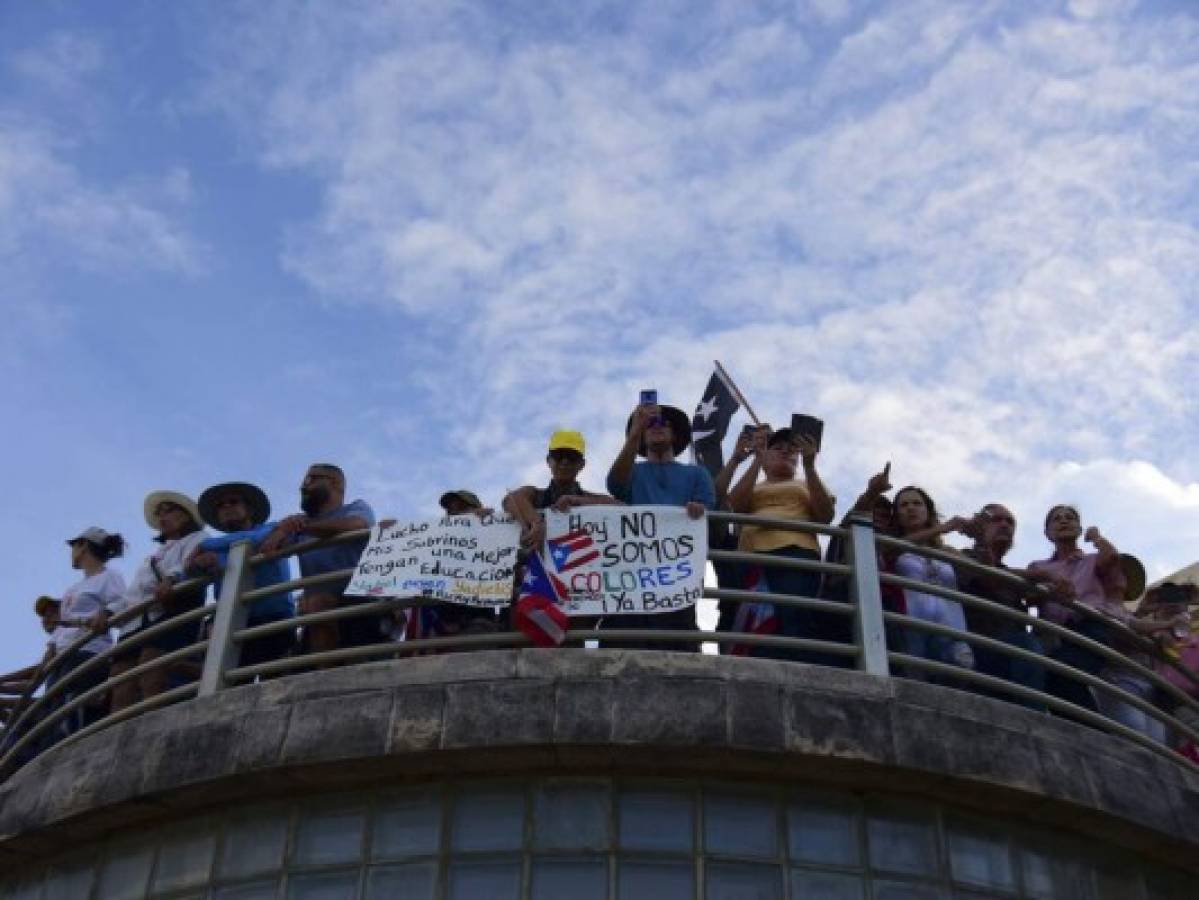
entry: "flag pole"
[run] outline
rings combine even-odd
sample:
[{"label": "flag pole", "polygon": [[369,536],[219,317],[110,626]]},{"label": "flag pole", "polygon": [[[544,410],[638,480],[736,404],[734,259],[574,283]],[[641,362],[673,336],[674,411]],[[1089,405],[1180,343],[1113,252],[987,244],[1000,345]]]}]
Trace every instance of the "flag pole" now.
[{"label": "flag pole", "polygon": [[761,424],[754,411],[743,394],[719,361],[720,360],[714,360],[715,368],[719,376],[729,388],[744,408],[755,425]]}]

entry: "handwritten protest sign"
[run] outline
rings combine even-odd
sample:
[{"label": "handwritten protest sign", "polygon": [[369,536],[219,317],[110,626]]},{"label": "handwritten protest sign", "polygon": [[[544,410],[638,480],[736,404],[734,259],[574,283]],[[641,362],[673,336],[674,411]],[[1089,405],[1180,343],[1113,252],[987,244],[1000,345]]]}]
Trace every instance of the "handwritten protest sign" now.
[{"label": "handwritten protest sign", "polygon": [[406,596],[423,595],[447,602],[471,606],[494,607],[506,605],[510,601],[519,536],[519,526],[509,518],[459,516],[427,521],[407,522],[374,529],[346,593],[361,596]]},{"label": "handwritten protest sign", "polygon": [[546,510],[547,538],[543,557],[551,574],[567,589],[566,611],[573,615],[601,615],[619,613],[662,613],[692,606],[701,598],[707,547],[707,521],[690,519],[683,508],[664,506],[580,506],[566,514]]}]

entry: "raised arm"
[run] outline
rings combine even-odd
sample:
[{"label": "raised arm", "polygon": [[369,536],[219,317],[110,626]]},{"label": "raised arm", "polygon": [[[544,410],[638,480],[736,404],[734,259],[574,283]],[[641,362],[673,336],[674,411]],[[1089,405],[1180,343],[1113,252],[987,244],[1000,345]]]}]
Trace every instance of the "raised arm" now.
[{"label": "raised arm", "polygon": [[617,498],[626,499],[631,484],[634,464],[644,431],[650,419],[657,411],[656,407],[640,405],[633,410],[631,425],[623,445],[609,471],[607,478],[607,486],[610,493]]},{"label": "raised arm", "polygon": [[752,456],[753,442],[753,432],[743,432],[738,438],[732,456],[724,465],[714,481],[715,501],[717,509],[725,508],[728,499],[729,489],[736,471],[744,461]]},{"label": "raised arm", "polygon": [[813,520],[819,523],[827,524],[832,522],[835,512],[834,500],[823,483],[816,469],[815,461],[819,449],[812,437],[802,436],[795,441],[799,448],[803,467],[805,484],[807,488]]},{"label": "raised arm", "polygon": [[761,470],[766,450],[766,443],[769,435],[766,429],[759,429],[752,437],[753,458],[750,464],[728,495],[728,505],[733,512],[740,513],[749,513],[751,506],[753,490]]}]

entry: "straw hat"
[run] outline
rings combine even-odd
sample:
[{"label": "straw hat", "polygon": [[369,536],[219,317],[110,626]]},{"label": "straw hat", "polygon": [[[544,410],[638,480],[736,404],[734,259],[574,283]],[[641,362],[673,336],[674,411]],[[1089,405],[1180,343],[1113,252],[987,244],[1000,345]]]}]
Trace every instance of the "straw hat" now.
[{"label": "straw hat", "polygon": [[156,531],[161,531],[156,510],[161,503],[166,502],[176,505],[185,510],[200,529],[204,524],[195,502],[185,495],[177,492],[167,490],[151,491],[146,497],[143,504],[144,518],[150,528]]}]

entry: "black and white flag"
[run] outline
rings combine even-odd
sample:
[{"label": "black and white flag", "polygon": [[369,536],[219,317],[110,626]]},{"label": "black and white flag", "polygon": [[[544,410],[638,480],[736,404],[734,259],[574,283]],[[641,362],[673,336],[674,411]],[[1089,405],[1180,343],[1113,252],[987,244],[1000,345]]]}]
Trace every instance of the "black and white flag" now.
[{"label": "black and white flag", "polygon": [[737,393],[718,365],[692,418],[692,445],[695,461],[706,468],[714,479],[724,465],[722,443],[727,433],[731,419],[740,407]]}]

